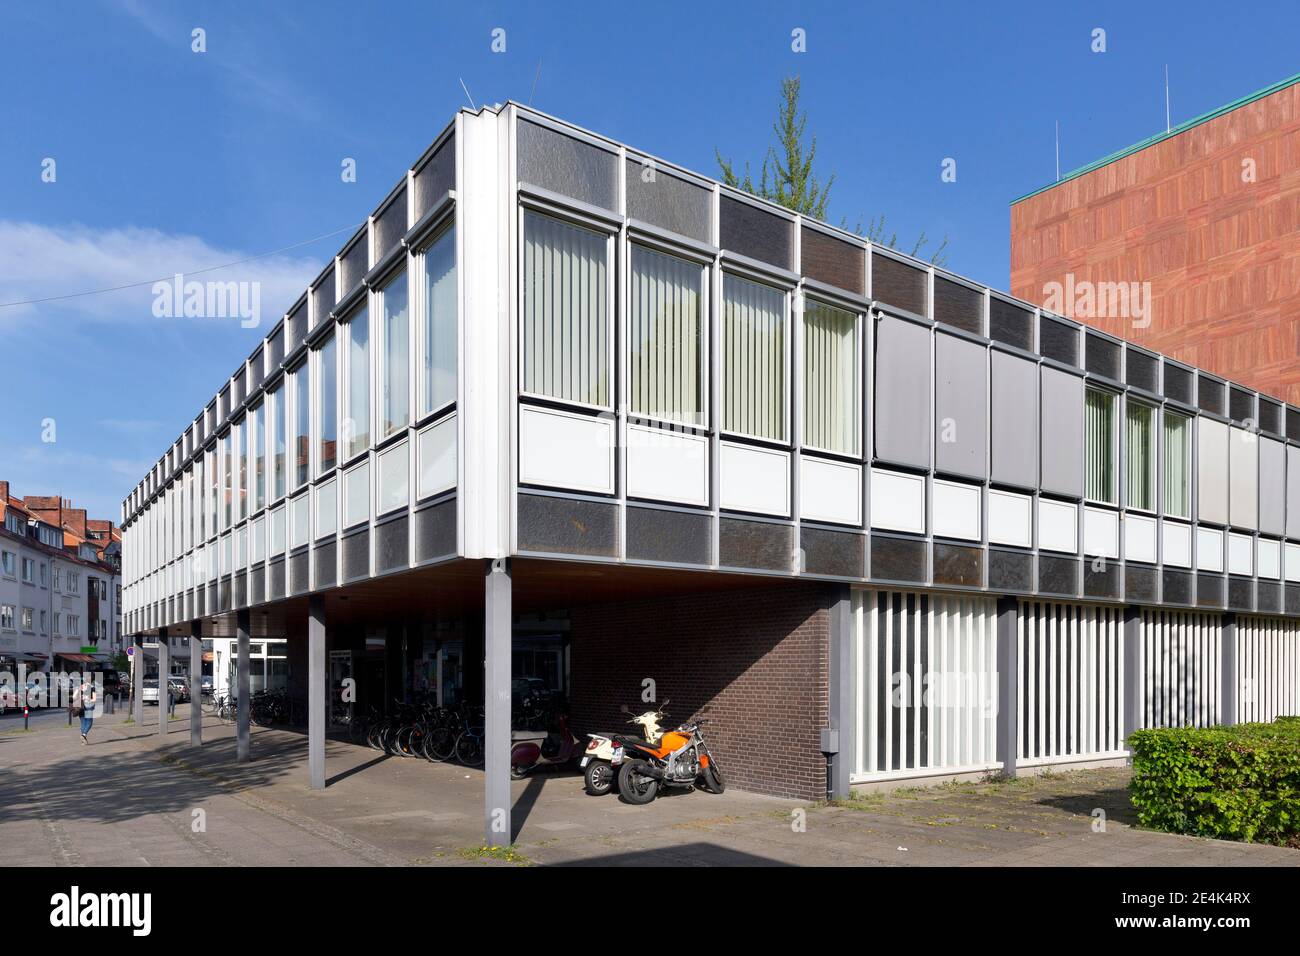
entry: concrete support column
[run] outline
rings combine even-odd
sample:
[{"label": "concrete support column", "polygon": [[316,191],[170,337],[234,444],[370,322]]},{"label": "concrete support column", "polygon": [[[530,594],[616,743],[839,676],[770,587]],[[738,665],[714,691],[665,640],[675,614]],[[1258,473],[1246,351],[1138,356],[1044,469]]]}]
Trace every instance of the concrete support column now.
[{"label": "concrete support column", "polygon": [[1223,725],[1233,725],[1237,723],[1238,703],[1238,691],[1236,625],[1236,613],[1229,612],[1224,615],[1221,634],[1221,658],[1220,662],[1221,696],[1222,707],[1219,716],[1219,723]]},{"label": "concrete support column", "polygon": [[237,762],[245,762],[249,761],[250,727],[250,620],[249,610],[236,611],[237,635],[237,685],[236,689],[237,705]]},{"label": "concrete support column", "polygon": [[856,734],[853,683],[853,648],[854,626],[851,591],[847,585],[832,586],[832,599],[829,610],[828,699],[828,727],[822,731],[821,748],[827,760],[827,791],[829,799],[845,799],[849,798],[853,756],[856,752]]},{"label": "concrete support column", "polygon": [[326,628],[324,598],[320,595],[313,595],[309,600],[308,699],[308,749],[309,785],[311,790],[322,790],[326,787],[325,764],[325,738],[327,707],[326,694]]},{"label": "concrete support column", "polygon": [[196,620],[191,622],[191,634],[189,640],[190,662],[191,707],[190,716],[190,746],[200,746],[202,741],[202,623]]},{"label": "concrete support column", "polygon": [[1019,601],[1013,597],[1000,597],[997,604],[996,653],[998,690],[996,732],[996,754],[1005,776],[1014,777],[1017,773],[1017,762],[1020,733],[1018,703],[1019,660],[1018,649]]},{"label": "concrete support column", "polygon": [[159,720],[158,733],[164,736],[168,731],[169,709],[169,697],[170,687],[167,679],[169,674],[169,638],[167,628],[163,627],[160,631],[158,641],[158,700]]},{"label": "concrete support column", "polygon": [[1135,606],[1127,606],[1124,613],[1122,655],[1123,669],[1122,706],[1123,721],[1122,730],[1124,741],[1134,731],[1141,728],[1145,712],[1144,692],[1141,672],[1142,626],[1141,609]]},{"label": "concrete support column", "polygon": [[142,695],[145,665],[143,642],[142,636],[137,634],[133,639],[132,670],[132,717],[137,728],[142,727],[143,717],[143,708]]},{"label": "concrete support column", "polygon": [[512,839],[509,764],[511,741],[511,656],[512,634],[512,584],[509,560],[501,558],[486,561],[484,642],[485,650],[484,692],[485,708],[485,843],[489,846],[508,846]]}]

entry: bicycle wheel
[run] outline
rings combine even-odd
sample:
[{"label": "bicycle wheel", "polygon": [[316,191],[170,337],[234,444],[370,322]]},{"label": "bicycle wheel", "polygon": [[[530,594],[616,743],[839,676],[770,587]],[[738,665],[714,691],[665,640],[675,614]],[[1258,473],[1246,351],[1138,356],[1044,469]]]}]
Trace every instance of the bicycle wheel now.
[{"label": "bicycle wheel", "polygon": [[477,767],[483,763],[484,755],[481,737],[466,731],[456,740],[455,751],[457,759],[466,766]]},{"label": "bicycle wheel", "polygon": [[442,726],[434,729],[425,735],[424,747],[426,757],[432,762],[442,762],[451,758],[455,751],[457,735],[450,727]]}]

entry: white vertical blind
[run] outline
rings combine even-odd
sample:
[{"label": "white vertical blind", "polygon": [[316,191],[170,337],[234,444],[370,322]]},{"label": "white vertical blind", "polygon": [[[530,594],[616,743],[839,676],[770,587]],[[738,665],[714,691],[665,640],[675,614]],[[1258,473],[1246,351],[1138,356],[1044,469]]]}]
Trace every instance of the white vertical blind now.
[{"label": "white vertical blind", "polygon": [[1164,415],[1164,501],[1166,515],[1190,518],[1191,422],[1189,417],[1165,410]]},{"label": "white vertical blind", "polygon": [[1143,632],[1140,682],[1144,697],[1142,725],[1148,727],[1183,726],[1209,726],[1219,723],[1221,710],[1220,672],[1221,625],[1219,615],[1144,609],[1142,613]]},{"label": "white vertical blind", "polygon": [[1153,407],[1129,400],[1126,405],[1125,445],[1126,449],[1125,484],[1127,507],[1150,511],[1155,511],[1154,463],[1155,459],[1155,411]]},{"label": "white vertical blind", "polygon": [[857,333],[858,315],[814,300],[807,300],[804,311],[804,445],[855,456],[858,451],[859,424]]},{"label": "white vertical blind", "polygon": [[525,213],[523,263],[522,352],[521,356],[523,388],[526,392],[562,400],[604,407],[610,406],[610,322],[608,300],[607,254],[609,239],[604,235],[529,211]]},{"label": "white vertical blind", "polygon": [[724,281],[723,342],[725,369],[724,375],[723,428],[734,433],[781,441],[787,439],[786,400],[786,340],[785,293],[778,289],[727,274]]},{"label": "white vertical blind", "polygon": [[407,273],[402,270],[382,289],[382,352],[379,376],[380,396],[380,439],[385,438],[408,425],[410,400],[409,287]]},{"label": "white vertical blind", "polygon": [[345,389],[342,428],[345,463],[370,446],[370,372],[369,319],[367,310],[363,307],[344,325],[345,347]]},{"label": "white vertical blind", "polygon": [[457,288],[454,226],[450,226],[424,250],[424,278],[423,370],[422,413],[429,413],[456,399],[457,379]]},{"label": "white vertical blind", "polygon": [[632,413],[689,425],[704,425],[704,349],[702,311],[702,270],[700,265],[633,244],[631,252],[631,276],[629,338],[630,405]]},{"label": "white vertical blind", "polygon": [[1238,616],[1236,626],[1237,722],[1270,722],[1280,716],[1300,714],[1300,622],[1282,619]]},{"label": "white vertical blind", "polygon": [[1085,495],[1088,499],[1109,504],[1116,504],[1115,463],[1115,394],[1088,388],[1085,397]]}]

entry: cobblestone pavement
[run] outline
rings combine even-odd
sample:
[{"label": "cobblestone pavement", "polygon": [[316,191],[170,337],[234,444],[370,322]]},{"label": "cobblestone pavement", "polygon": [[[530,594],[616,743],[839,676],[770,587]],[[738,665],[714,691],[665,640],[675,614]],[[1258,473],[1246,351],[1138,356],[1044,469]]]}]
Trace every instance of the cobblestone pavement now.
[{"label": "cobblestone pavement", "polygon": [[1189,838],[1134,829],[1125,790],[1129,773],[1123,769],[1088,770],[1001,782],[959,784],[866,795],[833,807],[741,793],[672,793],[643,808],[584,795],[578,774],[544,772],[514,783],[515,855],[507,861],[474,850],[482,841],[482,774],[459,766],[393,758],[334,739],[327,743],[327,790],[308,791],[305,736],[288,731],[254,728],[250,763],[235,763],[233,727],[207,716],[202,748],[190,748],[187,707],[181,707],[166,736],[157,735],[157,712],[149,709],[143,728],[127,723],[123,714],[99,720],[86,747],[74,731],[49,721],[29,732],[0,729],[0,837],[12,862],[41,865],[610,865],[648,863],[671,865],[1066,865],[1300,865],[1300,851]]}]

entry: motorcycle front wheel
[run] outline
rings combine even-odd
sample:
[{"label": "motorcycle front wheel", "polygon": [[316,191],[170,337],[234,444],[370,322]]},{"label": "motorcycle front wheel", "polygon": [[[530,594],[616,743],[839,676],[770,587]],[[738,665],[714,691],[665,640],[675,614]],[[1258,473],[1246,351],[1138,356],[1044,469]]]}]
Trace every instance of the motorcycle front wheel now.
[{"label": "motorcycle front wheel", "polygon": [[593,759],[585,769],[584,774],[584,789],[587,794],[594,796],[602,796],[608,794],[615,783],[616,773],[613,767],[607,761]]},{"label": "motorcycle front wheel", "polygon": [[618,783],[621,798],[630,804],[645,805],[654,800],[657,794],[659,783],[655,778],[644,773],[644,769],[648,767],[647,762],[642,760],[630,760],[623,765],[619,772]]},{"label": "motorcycle front wheel", "polygon": [[722,794],[725,790],[725,780],[721,770],[713,759],[710,759],[708,767],[703,768],[701,775],[704,789],[713,794]]}]

